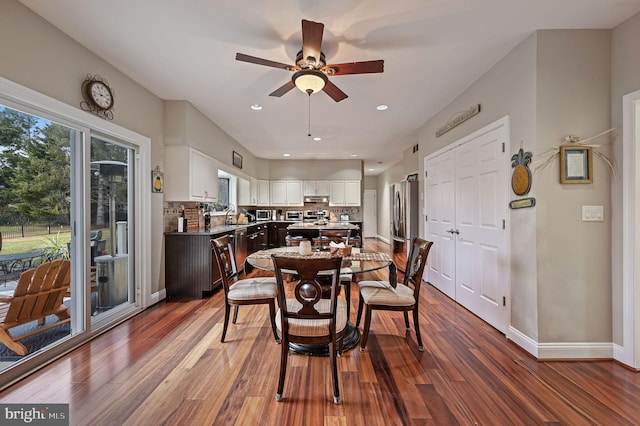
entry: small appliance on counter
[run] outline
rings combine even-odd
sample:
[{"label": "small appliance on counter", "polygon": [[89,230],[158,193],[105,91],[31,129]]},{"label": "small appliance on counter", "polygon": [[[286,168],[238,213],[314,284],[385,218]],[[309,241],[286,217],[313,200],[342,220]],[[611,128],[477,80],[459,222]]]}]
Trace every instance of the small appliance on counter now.
[{"label": "small appliance on counter", "polygon": [[349,221],[350,219],[349,215],[347,214],[340,214],[340,221]]},{"label": "small appliance on counter", "polygon": [[272,216],[272,211],[270,210],[256,210],[256,220],[259,221],[271,220]]},{"label": "small appliance on counter", "polygon": [[286,210],[285,215],[287,221],[302,221],[304,217],[302,211],[287,211]]}]

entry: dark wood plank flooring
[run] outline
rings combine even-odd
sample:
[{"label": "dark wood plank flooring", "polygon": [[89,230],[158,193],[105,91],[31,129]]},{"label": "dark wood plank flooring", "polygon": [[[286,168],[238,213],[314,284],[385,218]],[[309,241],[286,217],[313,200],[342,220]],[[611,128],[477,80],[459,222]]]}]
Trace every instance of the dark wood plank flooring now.
[{"label": "dark wood plank flooring", "polygon": [[[589,425],[621,425],[640,424],[640,375],[610,361],[586,362],[539,362],[508,341],[504,336],[431,286],[423,286],[420,318],[425,351],[418,352],[414,333],[405,331],[401,313],[374,312],[367,351],[351,350],[338,359],[342,405],[333,405],[328,358],[290,354],[283,402],[275,402],[280,350],[272,337],[266,307],[241,307],[237,325],[230,325],[226,344],[219,343],[223,318],[223,294],[218,292],[208,299],[162,302],[0,393],[1,403],[70,403],[71,424],[90,425],[114,424],[157,425],[263,424],[268,425],[389,425],[412,424],[437,425],[535,425],[540,424]],[[357,285],[352,288],[352,321],[357,311]],[[367,239],[366,247],[388,250],[388,245]],[[372,273],[366,278],[383,277],[382,273]]]}]

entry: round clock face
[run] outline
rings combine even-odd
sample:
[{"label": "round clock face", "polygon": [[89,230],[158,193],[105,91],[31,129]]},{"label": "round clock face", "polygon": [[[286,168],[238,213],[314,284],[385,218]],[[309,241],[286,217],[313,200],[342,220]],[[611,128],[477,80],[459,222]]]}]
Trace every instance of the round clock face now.
[{"label": "round clock face", "polygon": [[105,110],[111,108],[113,105],[113,97],[111,92],[107,85],[99,81],[93,81],[88,84],[87,89],[88,94],[91,100],[95,105],[101,109]]}]

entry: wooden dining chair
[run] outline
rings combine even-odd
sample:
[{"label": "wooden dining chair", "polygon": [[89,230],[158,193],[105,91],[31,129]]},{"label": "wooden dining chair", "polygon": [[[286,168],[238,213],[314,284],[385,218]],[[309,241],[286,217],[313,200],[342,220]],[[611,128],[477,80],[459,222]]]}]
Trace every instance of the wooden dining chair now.
[{"label": "wooden dining chair", "polygon": [[212,240],[212,247],[220,272],[224,291],[225,303],[225,317],[221,340],[223,344],[227,332],[231,306],[234,306],[233,324],[236,323],[239,305],[251,305],[264,304],[268,305],[272,330],[276,342],[280,343],[275,324],[275,303],[277,292],[276,281],[274,277],[259,278],[239,279],[233,249],[233,240],[226,234],[225,236]]},{"label": "wooden dining chair", "polygon": [[[340,404],[340,396],[337,369],[337,352],[342,349],[335,346],[341,343],[347,321],[345,301],[338,299],[340,266],[342,261],[341,256],[323,257],[286,257],[274,255],[273,259],[278,287],[278,299],[279,309],[276,318],[276,325],[281,332],[282,340],[280,371],[276,399],[281,402],[286,372],[290,343],[307,344],[327,344],[330,361],[334,403]],[[331,283],[330,298],[322,298],[323,286],[329,273]],[[296,281],[288,293],[285,287],[285,280],[293,276]],[[322,270],[324,275],[317,275]]]},{"label": "wooden dining chair", "polygon": [[406,329],[410,331],[408,312],[412,311],[415,330],[419,351],[424,350],[421,338],[418,317],[419,297],[423,273],[430,249],[433,243],[419,238],[414,238],[406,264],[403,282],[398,283],[397,276],[397,267],[393,262],[389,266],[389,281],[362,281],[358,282],[360,296],[357,316],[356,327],[359,327],[363,306],[366,305],[363,335],[360,342],[360,350],[364,351],[368,338],[371,322],[371,314],[373,310],[402,311],[404,315]]},{"label": "wooden dining chair", "polygon": [[[317,239],[314,239],[314,245],[321,249],[328,247],[331,242],[338,243],[342,243],[345,245],[350,245],[351,233],[351,229],[320,229]],[[345,291],[345,296],[347,303],[347,316],[349,319],[351,300],[351,285],[354,276],[349,268],[345,269],[344,268],[340,277],[340,282]]]},{"label": "wooden dining chair", "polygon": [[349,245],[350,241],[351,231],[350,229],[320,229],[318,232],[318,237],[313,241],[316,246],[321,249],[328,247],[331,242],[340,243],[347,245]]}]

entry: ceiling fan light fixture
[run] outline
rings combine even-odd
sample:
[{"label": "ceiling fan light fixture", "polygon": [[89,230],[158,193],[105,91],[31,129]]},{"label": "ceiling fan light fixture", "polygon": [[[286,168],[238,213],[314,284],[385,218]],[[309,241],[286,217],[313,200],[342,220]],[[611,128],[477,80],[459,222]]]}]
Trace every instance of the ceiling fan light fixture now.
[{"label": "ceiling fan light fixture", "polygon": [[292,80],[296,87],[304,93],[311,94],[321,91],[324,87],[328,80],[328,79],[324,73],[320,71],[312,69],[308,69],[306,70],[302,70],[297,72],[293,75]]}]

